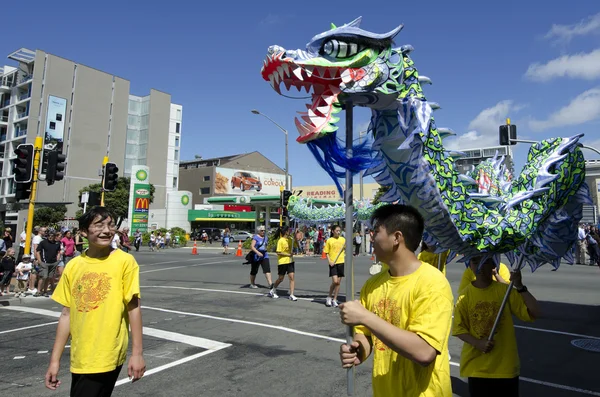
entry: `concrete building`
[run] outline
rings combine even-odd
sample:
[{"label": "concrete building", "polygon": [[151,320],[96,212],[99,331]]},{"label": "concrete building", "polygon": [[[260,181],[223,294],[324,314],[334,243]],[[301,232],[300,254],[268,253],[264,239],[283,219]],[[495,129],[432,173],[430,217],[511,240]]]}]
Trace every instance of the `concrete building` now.
[{"label": "concrete building", "polygon": [[[33,143],[36,136],[46,137],[45,150],[61,150],[67,156],[65,178],[51,186],[39,183],[37,202],[69,202],[67,216],[74,216],[77,209],[79,190],[87,185],[100,182],[99,172],[104,155],[119,165],[119,175],[128,176],[134,163],[152,167],[151,183],[155,184],[156,192],[153,205],[165,209],[168,191],[178,190],[178,168],[182,113],[181,106],[172,104],[170,95],[153,89],[146,97],[130,96],[130,82],[120,77],[38,50],[33,51],[23,48],[7,56],[17,65],[0,68],[0,170],[0,204],[11,203],[15,190],[11,162],[14,158],[14,149],[21,143]],[[26,211],[22,211],[18,221],[16,212],[6,212],[6,223],[22,225]]]},{"label": "concrete building", "polygon": [[582,221],[596,224],[600,223],[600,160],[586,160],[586,181],[589,187],[592,200],[594,204],[591,206],[584,206],[584,217]]},{"label": "concrete building", "polygon": [[[179,169],[179,188],[193,193],[193,205],[205,204],[205,200],[210,197],[221,196],[250,195],[280,195],[279,186],[285,186],[285,171],[279,167],[258,151],[249,153],[215,158],[190,160],[180,162]],[[292,186],[290,174],[290,186]]]},{"label": "concrete building", "polygon": [[510,146],[494,146],[492,147],[488,147],[464,150],[460,150],[466,155],[464,157],[456,158],[455,163],[459,172],[464,174],[473,170],[475,166],[486,160],[494,157],[498,152],[498,156],[505,156],[505,163],[510,170],[514,173],[514,167],[512,151]]}]

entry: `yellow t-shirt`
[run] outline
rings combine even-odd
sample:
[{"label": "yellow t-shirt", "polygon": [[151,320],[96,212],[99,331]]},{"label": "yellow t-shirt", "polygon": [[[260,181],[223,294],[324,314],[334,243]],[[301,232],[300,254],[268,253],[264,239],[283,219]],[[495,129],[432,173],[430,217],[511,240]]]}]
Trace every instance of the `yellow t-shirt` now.
[{"label": "yellow t-shirt", "polygon": [[[510,295],[494,337],[495,345],[491,352],[484,354],[468,343],[464,343],[461,355],[460,373],[462,377],[501,378],[512,378],[520,375],[520,364],[512,316],[513,314],[523,321],[532,321],[522,296],[514,289]],[[453,327],[453,336],[468,333],[477,338],[481,339],[488,338],[508,287],[505,283],[493,282],[490,286],[484,289],[475,287],[470,284],[460,292],[455,309]]]},{"label": "yellow t-shirt", "polygon": [[421,261],[429,264],[437,269],[439,264],[440,268],[438,269],[446,276],[446,263],[450,250],[438,254],[427,251],[423,251],[419,253],[418,258]]},{"label": "yellow t-shirt", "polygon": [[292,254],[293,241],[291,237],[286,238],[282,237],[278,241],[276,251],[278,254],[278,265],[289,264],[293,262],[292,257],[279,255],[279,253]]},{"label": "yellow t-shirt", "polygon": [[399,277],[392,277],[388,271],[382,271],[368,280],[363,287],[360,295],[363,306],[381,318],[401,329],[416,333],[438,352],[435,362],[426,367],[413,362],[390,349],[364,326],[356,326],[354,331],[372,338],[374,357],[372,379],[374,397],[402,396],[421,397],[452,397],[449,361],[448,344],[452,319],[453,297],[449,282],[438,270],[422,262],[421,266],[410,275]]},{"label": "yellow t-shirt", "polygon": [[343,264],[345,261],[345,253],[346,239],[340,236],[339,238],[332,237],[327,239],[324,250],[325,253],[328,254],[329,258],[335,260],[335,264]]},{"label": "yellow t-shirt", "polygon": [[139,267],[134,257],[120,250],[115,250],[105,259],[90,258],[84,253],[70,261],[52,295],[53,300],[70,309],[71,359],[70,372],[75,373],[100,373],[112,371],[118,366],[124,364],[127,355],[129,322],[127,305],[136,294],[140,298],[139,275]]},{"label": "yellow t-shirt", "polygon": [[[474,272],[468,266],[462,276],[458,291],[460,293],[466,286],[471,284],[472,282],[476,280],[476,276]],[[507,282],[511,281],[510,280],[510,271],[506,265],[500,262],[499,271],[500,276]],[[493,278],[496,281],[498,281],[494,275]]]}]

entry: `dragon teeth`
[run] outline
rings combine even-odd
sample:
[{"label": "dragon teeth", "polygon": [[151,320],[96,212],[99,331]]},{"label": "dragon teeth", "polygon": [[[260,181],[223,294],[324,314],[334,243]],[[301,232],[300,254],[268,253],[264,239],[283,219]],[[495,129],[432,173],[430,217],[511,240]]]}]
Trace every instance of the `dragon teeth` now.
[{"label": "dragon teeth", "polygon": [[292,82],[288,80],[285,80],[283,81],[286,88],[286,90],[288,90],[289,91],[291,87],[292,83]]},{"label": "dragon teeth", "polygon": [[290,77],[290,69],[288,64],[283,62],[282,67],[284,71],[286,76],[289,77]]},{"label": "dragon teeth", "polygon": [[326,69],[322,67],[316,67],[315,69],[317,72],[317,76],[324,77],[325,71]]},{"label": "dragon teeth", "polygon": [[306,66],[305,65],[304,70],[308,77],[311,77],[313,73],[313,67],[311,66]]},{"label": "dragon teeth", "polygon": [[297,67],[292,71],[297,78],[298,79],[301,81],[305,81],[304,80],[302,76],[302,73],[301,68]]}]

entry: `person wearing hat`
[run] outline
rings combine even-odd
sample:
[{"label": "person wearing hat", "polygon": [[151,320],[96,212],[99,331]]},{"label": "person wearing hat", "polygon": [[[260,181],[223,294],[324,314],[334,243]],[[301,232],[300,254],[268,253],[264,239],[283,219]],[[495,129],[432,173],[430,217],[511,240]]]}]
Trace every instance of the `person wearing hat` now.
[{"label": "person wearing hat", "polygon": [[33,265],[32,266],[31,255],[25,253],[22,257],[21,261],[16,268],[17,278],[17,284],[15,290],[15,298],[24,297],[27,291],[28,282]]}]

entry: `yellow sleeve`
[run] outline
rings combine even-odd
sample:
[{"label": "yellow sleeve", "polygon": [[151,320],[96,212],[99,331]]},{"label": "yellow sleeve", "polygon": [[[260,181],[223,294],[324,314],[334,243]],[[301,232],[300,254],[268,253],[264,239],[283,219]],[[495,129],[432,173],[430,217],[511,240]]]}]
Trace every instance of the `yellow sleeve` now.
[{"label": "yellow sleeve", "polygon": [[499,270],[499,274],[502,278],[508,282],[510,281],[510,271],[508,267],[505,264],[501,263],[500,262]]},{"label": "yellow sleeve", "polygon": [[467,267],[464,272],[458,289],[459,295],[462,290],[473,281],[475,280],[475,276],[471,269]]},{"label": "yellow sleeve", "polygon": [[517,292],[516,289],[512,289],[509,298],[509,303],[510,309],[513,315],[514,315],[518,318],[523,321],[532,322],[534,321],[529,314],[528,310],[523,299],[522,295]]},{"label": "yellow sleeve", "polygon": [[[360,293],[360,298],[362,306],[366,308],[367,310],[371,311],[368,304],[368,296],[370,292],[371,292],[369,287],[368,286],[368,282],[363,285],[363,286]],[[362,334],[368,337],[372,336],[371,335],[371,331],[366,327],[362,325],[359,325],[354,327],[355,334],[356,333]]]},{"label": "yellow sleeve", "polygon": [[277,243],[276,253],[284,253],[286,249],[285,239],[281,238],[280,238]]},{"label": "yellow sleeve", "polygon": [[458,297],[457,302],[455,306],[452,333],[455,336],[463,334],[470,334],[470,328],[468,314],[468,300],[466,296],[463,291]]},{"label": "yellow sleeve", "polygon": [[[53,291],[51,297],[56,302],[65,307],[71,307],[71,297],[72,299],[70,284],[70,274],[68,266],[63,273],[57,285]],[[74,262],[71,266],[71,270],[75,264]]]},{"label": "yellow sleeve", "polygon": [[127,304],[132,300],[134,296],[138,296],[138,298],[141,298],[140,292],[139,273],[139,266],[134,258],[130,254],[130,258],[127,258],[123,275],[123,294],[124,300]]},{"label": "yellow sleeve", "polygon": [[412,304],[409,324],[407,330],[417,334],[439,353],[441,353],[444,344],[448,337],[452,321],[453,303],[453,298],[451,288],[448,282],[445,278],[440,278],[438,281],[428,284],[420,293]]},{"label": "yellow sleeve", "polygon": [[325,242],[325,247],[323,252],[326,254],[329,254],[331,248],[331,244],[330,239],[327,239],[326,244]]}]

